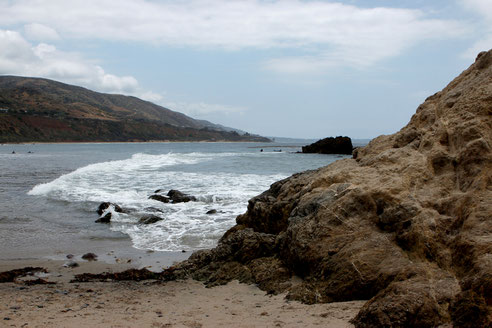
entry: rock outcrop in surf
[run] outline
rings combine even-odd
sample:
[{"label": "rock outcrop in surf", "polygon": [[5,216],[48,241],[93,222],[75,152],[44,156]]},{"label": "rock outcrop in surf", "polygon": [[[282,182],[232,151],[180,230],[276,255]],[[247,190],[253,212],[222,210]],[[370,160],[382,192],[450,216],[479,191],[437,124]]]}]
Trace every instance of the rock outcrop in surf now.
[{"label": "rock outcrop in surf", "polygon": [[165,203],[173,203],[173,204],[193,201],[197,201],[197,197],[189,195],[182,192],[178,190],[173,190],[175,189],[169,190],[169,191],[166,196],[159,194],[159,193],[163,191],[160,189],[155,191],[154,195],[149,196],[149,199],[151,199],[159,201]]},{"label": "rock outcrop in surf", "polygon": [[333,137],[329,137],[319,140],[316,142],[306,146],[302,146],[302,153],[308,153],[331,154],[345,154],[349,155],[352,154],[353,146],[350,138],[348,137],[339,136],[334,138]]},{"label": "rock outcrop in surf", "polygon": [[353,322],[358,327],[430,327],[451,322],[457,327],[487,327],[491,321],[492,289],[492,51],[480,53],[475,63],[441,91],[428,98],[417,110],[408,125],[395,134],[378,137],[354,153],[354,158],[341,160],[323,168],[298,174],[273,184],[269,190],[249,201],[247,212],[237,218],[237,224],[224,235],[215,249],[195,253],[186,261],[165,272],[166,279],[191,276],[211,286],[234,280],[256,283],[259,287],[272,293],[288,291],[287,298],[310,303],[364,299],[368,300]]}]

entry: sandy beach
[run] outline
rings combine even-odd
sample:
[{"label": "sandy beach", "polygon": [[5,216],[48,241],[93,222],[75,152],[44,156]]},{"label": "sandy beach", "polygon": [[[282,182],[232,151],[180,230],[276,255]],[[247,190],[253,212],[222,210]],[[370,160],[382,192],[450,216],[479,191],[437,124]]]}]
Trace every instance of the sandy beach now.
[{"label": "sandy beach", "polygon": [[[194,280],[165,282],[151,281],[141,281],[70,283],[75,274],[86,273],[117,272],[133,267],[130,263],[111,264],[101,261],[78,261],[80,267],[68,268],[63,266],[64,261],[46,260],[33,260],[27,261],[0,261],[0,271],[6,271],[27,266],[44,267],[48,272],[16,279],[16,282],[0,283],[0,327],[219,327],[352,327],[349,321],[358,311],[365,301],[358,301],[310,305],[285,300],[283,295],[269,295],[252,285],[240,284],[234,281],[224,286],[205,288],[203,284]],[[30,285],[24,281],[40,278],[53,284]]]}]

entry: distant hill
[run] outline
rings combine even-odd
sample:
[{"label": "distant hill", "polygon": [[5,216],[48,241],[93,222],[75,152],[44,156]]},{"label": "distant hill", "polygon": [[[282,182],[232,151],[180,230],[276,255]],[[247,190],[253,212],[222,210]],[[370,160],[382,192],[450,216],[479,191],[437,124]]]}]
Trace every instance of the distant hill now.
[{"label": "distant hill", "polygon": [[269,139],[202,120],[196,120],[183,114],[135,97],[129,96],[99,93],[80,87],[40,78],[8,76],[0,76],[0,142],[27,142],[31,141],[52,142],[75,141],[148,141],[152,140],[187,141],[269,141]]}]

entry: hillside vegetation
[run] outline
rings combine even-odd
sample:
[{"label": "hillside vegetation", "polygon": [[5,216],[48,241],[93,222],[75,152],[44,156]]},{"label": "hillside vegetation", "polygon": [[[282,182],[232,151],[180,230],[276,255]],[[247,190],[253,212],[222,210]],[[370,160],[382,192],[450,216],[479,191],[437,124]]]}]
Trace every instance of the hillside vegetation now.
[{"label": "hillside vegetation", "polygon": [[27,142],[31,141],[48,142],[89,141],[148,141],[152,140],[189,141],[270,141],[266,138],[245,134],[240,134],[227,128],[202,120],[196,120],[183,114],[135,97],[100,93],[80,87],[45,79],[8,76],[0,76],[0,142]]}]

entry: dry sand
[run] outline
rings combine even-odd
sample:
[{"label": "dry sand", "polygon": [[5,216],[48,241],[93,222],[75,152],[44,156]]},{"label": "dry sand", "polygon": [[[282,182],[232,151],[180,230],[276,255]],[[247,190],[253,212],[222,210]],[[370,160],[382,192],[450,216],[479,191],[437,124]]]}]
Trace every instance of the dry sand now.
[{"label": "dry sand", "polygon": [[41,277],[48,281],[57,283],[53,285],[40,285],[28,286],[23,283],[22,278],[14,283],[0,283],[0,327],[245,327],[353,327],[348,321],[355,316],[364,302],[359,301],[309,305],[284,300],[284,295],[271,296],[254,286],[232,282],[225,286],[205,288],[203,284],[192,280],[167,282],[146,281],[69,283],[74,274],[85,272],[100,273],[106,271],[120,271],[129,268],[131,264],[108,264],[102,261],[88,262],[80,262],[80,267],[72,269],[62,267],[63,261],[44,260],[32,261],[26,263],[15,261],[0,261],[0,272],[27,266],[40,266],[48,269],[49,274]]}]

